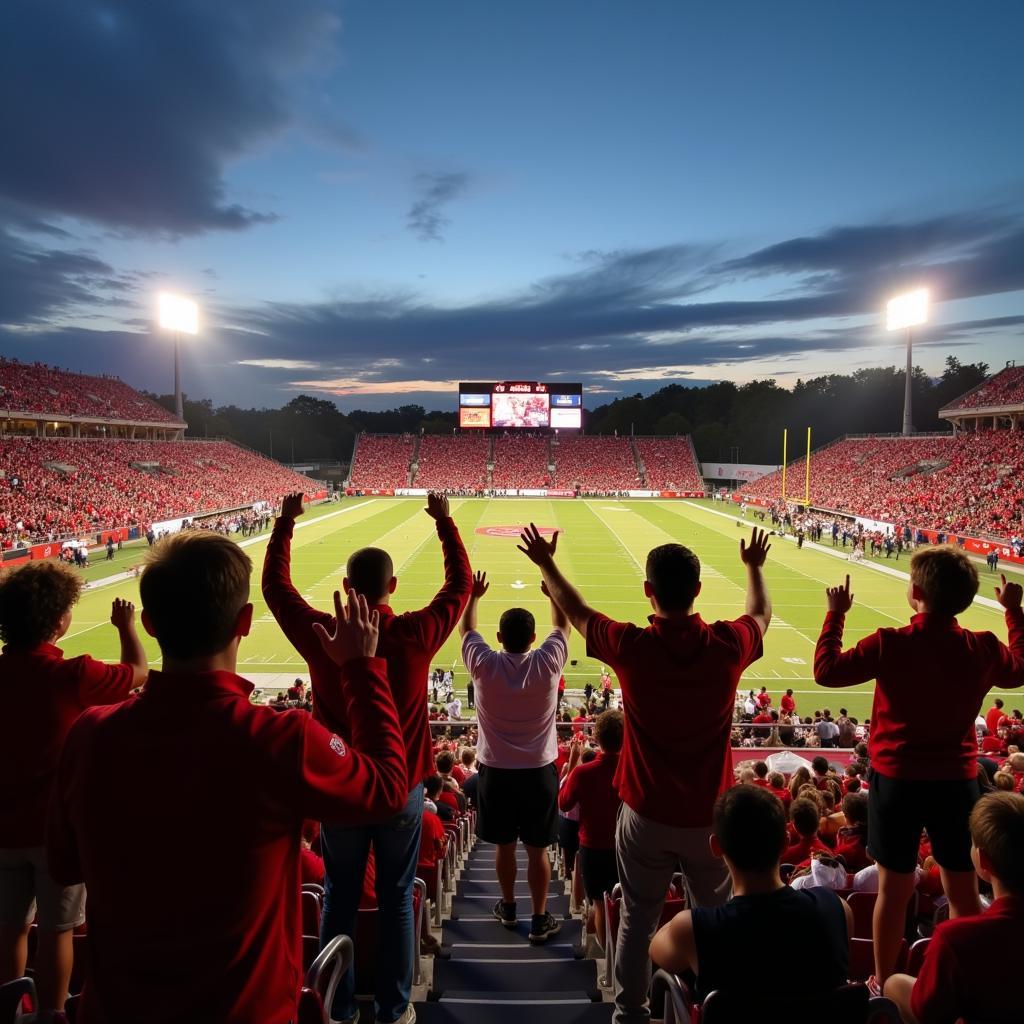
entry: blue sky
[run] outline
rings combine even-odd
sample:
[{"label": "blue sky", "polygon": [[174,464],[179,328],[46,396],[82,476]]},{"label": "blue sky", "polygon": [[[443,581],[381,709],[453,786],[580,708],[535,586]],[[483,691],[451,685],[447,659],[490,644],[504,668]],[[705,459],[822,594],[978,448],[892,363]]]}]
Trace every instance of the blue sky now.
[{"label": "blue sky", "polygon": [[1024,137],[1019,129],[1024,71],[1019,55],[1024,9],[1020,4],[731,2],[370,2],[366,0],[182,0],[173,4],[13,1],[0,44],[0,89],[19,100],[0,106],[0,353],[119,375],[141,388],[170,390],[170,345],[152,325],[157,289],[191,293],[203,309],[203,329],[185,360],[186,390],[219,403],[279,405],[300,392],[336,397],[343,407],[384,407],[400,401],[451,409],[457,379],[561,377],[582,380],[596,401],[676,381],[802,377],[900,361],[899,342],[881,329],[881,308],[893,290],[924,284],[933,290],[932,322],[919,334],[918,364],[938,373],[947,354],[997,366],[1021,353],[1024,319]]}]

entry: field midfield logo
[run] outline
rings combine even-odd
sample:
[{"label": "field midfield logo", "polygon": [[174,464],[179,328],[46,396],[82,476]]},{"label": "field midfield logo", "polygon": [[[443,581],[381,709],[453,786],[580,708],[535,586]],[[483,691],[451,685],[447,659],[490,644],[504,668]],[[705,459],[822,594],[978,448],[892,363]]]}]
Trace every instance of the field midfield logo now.
[{"label": "field midfield logo", "polygon": [[[504,525],[495,526],[477,527],[475,532],[480,535],[495,537],[519,539],[526,526]],[[560,533],[565,532],[560,528],[541,526],[537,528],[542,536],[551,536],[556,532]]]}]

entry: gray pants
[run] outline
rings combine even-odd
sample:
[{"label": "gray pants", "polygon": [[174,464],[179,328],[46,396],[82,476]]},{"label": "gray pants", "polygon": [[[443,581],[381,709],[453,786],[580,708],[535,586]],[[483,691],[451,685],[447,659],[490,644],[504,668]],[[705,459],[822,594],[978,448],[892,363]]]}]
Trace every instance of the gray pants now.
[{"label": "gray pants", "polygon": [[728,872],[724,862],[711,854],[709,847],[710,826],[698,828],[682,828],[665,825],[642,817],[623,803],[619,811],[616,833],[616,851],[622,897],[614,964],[615,1024],[646,1024],[650,1019],[648,994],[651,978],[649,946],[658,926],[668,887],[675,872],[682,870],[690,905],[711,906],[722,904],[729,896]]}]

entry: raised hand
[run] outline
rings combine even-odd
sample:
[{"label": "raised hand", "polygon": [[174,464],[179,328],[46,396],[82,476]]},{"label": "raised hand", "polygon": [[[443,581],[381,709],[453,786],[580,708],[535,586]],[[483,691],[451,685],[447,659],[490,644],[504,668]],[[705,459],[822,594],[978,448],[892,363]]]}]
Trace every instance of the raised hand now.
[{"label": "raised hand", "polygon": [[331,635],[321,623],[314,623],[313,627],[326,654],[339,666],[354,658],[375,656],[379,630],[379,615],[376,610],[370,611],[365,598],[349,590],[347,604],[343,603],[339,591],[334,592],[336,623],[335,633]]},{"label": "raised hand", "polygon": [[490,585],[486,579],[486,572],[477,571],[474,576],[471,592],[471,599],[479,599],[483,597],[488,590]]},{"label": "raised hand", "polygon": [[293,519],[302,515],[304,511],[303,500],[304,496],[302,492],[294,492],[285,496],[282,503],[280,517]]},{"label": "raised hand", "polygon": [[430,517],[437,521],[449,517],[450,513],[449,506],[449,502],[447,496],[434,492],[430,492],[427,497],[427,504],[425,510]]},{"label": "raised hand", "polygon": [[117,597],[112,603],[111,617],[109,621],[119,630],[129,629],[133,625],[135,608],[134,604],[126,600]]},{"label": "raised hand", "polygon": [[755,527],[752,532],[749,544],[743,539],[740,540],[740,557],[742,562],[753,568],[758,568],[764,565],[771,544],[767,542],[768,533]]},{"label": "raised hand", "polygon": [[826,596],[829,611],[844,614],[848,612],[853,604],[854,596],[850,591],[850,577],[847,573],[844,585],[835,587],[826,588]]},{"label": "raised hand", "polygon": [[533,562],[538,565],[553,561],[557,545],[558,531],[553,534],[550,542],[546,541],[536,526],[532,522],[529,527],[525,528],[520,538],[522,545],[517,545],[517,549],[523,552]]},{"label": "raised hand", "polygon": [[1001,580],[1002,586],[994,588],[997,601],[1006,609],[1013,609],[1022,607],[1022,596],[1024,596],[1024,587],[1020,584],[1013,582],[1007,582],[1005,574],[1001,574]]}]

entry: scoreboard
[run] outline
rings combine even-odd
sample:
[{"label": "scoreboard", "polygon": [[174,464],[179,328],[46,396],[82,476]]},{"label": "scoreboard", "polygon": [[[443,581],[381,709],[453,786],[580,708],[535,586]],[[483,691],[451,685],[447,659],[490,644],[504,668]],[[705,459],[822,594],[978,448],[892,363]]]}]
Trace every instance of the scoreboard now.
[{"label": "scoreboard", "polygon": [[503,382],[472,382],[459,384],[460,427],[486,429],[580,429],[582,425],[582,384],[507,381]]}]

